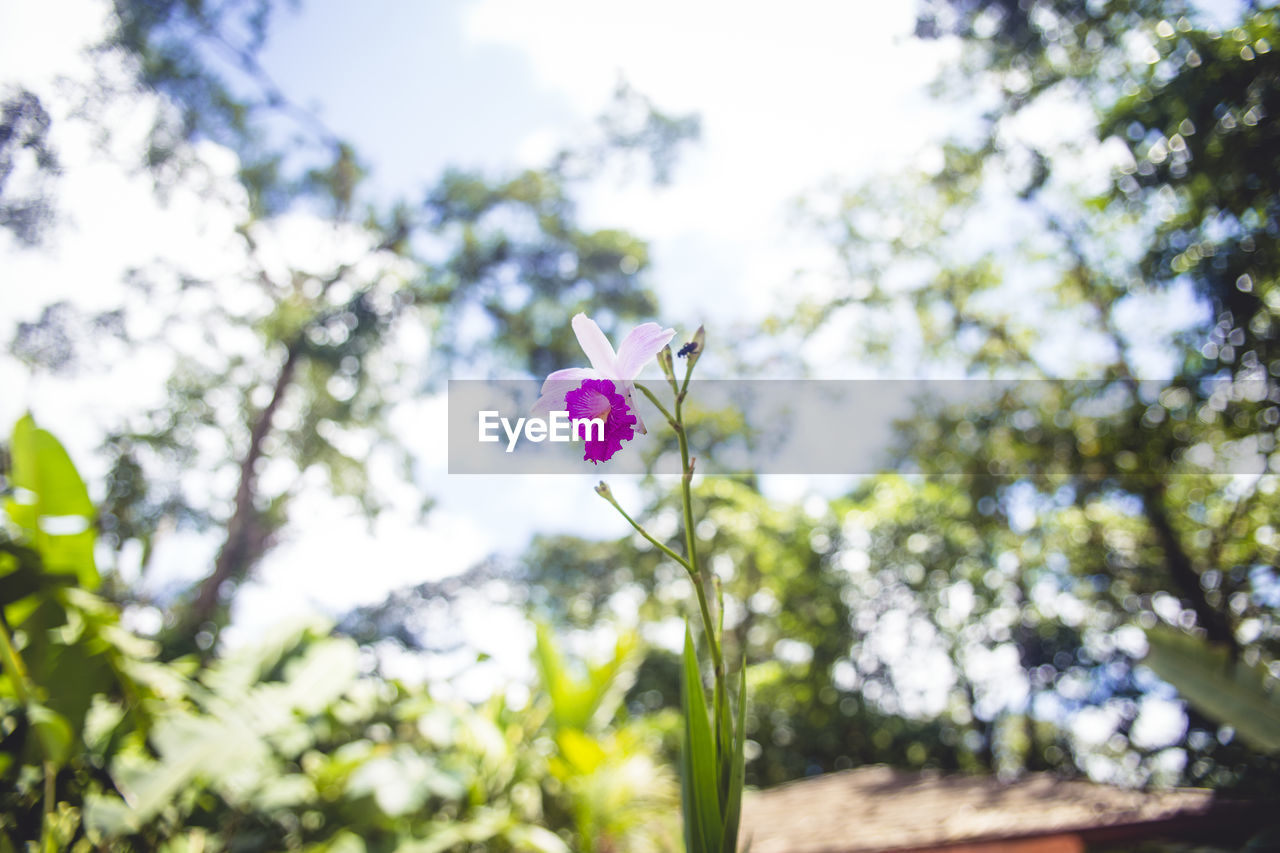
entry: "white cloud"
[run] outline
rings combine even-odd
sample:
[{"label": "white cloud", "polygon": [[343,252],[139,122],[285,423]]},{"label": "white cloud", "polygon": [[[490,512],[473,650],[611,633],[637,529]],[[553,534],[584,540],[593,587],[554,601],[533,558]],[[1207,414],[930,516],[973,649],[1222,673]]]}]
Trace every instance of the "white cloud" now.
[{"label": "white cloud", "polygon": [[21,78],[30,85],[45,85],[69,71],[83,71],[87,69],[82,52],[83,46],[102,37],[105,32],[108,4],[95,0],[42,0],[42,2],[10,2],[0,5],[0,79],[9,80]]},{"label": "white cloud", "polygon": [[[588,193],[583,212],[595,223],[622,223],[653,241],[657,262],[656,279],[671,317],[757,316],[766,311],[797,268],[813,264],[818,249],[788,232],[786,219],[791,198],[833,175],[862,177],[904,162],[937,133],[937,113],[926,109],[921,89],[953,46],[907,39],[914,21],[911,4],[877,4],[811,0],[787,6],[720,2],[689,5],[668,0],[646,5],[641,15],[631,6],[574,0],[529,4],[513,0],[484,0],[470,7],[463,28],[471,41],[505,45],[526,55],[540,84],[574,102],[584,119],[603,111],[618,79],[625,79],[666,111],[698,111],[703,121],[703,145],[686,155],[673,187],[658,193],[644,187],[598,186]],[[546,129],[522,143],[527,150],[543,149]]]}]

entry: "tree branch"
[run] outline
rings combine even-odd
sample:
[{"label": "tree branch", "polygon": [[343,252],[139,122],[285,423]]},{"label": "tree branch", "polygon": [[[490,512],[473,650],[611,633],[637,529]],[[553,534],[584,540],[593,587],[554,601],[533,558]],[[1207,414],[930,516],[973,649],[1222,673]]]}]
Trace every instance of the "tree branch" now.
[{"label": "tree branch", "polygon": [[1165,488],[1162,482],[1154,481],[1141,490],[1144,512],[1159,546],[1164,553],[1166,566],[1182,600],[1189,605],[1196,615],[1198,624],[1203,628],[1209,641],[1226,646],[1234,656],[1238,651],[1234,635],[1224,612],[1210,605],[1200,582],[1200,576],[1172,524],[1165,507]]},{"label": "tree branch", "polygon": [[213,620],[221,603],[221,587],[226,581],[242,578],[263,555],[263,540],[255,506],[257,462],[262,458],[264,442],[270,432],[273,418],[293,380],[301,353],[302,338],[300,334],[287,349],[285,359],[277,375],[270,400],[258,415],[251,428],[249,445],[240,465],[240,475],[232,515],[227,525],[227,536],[216,560],[213,572],[203,581],[186,617],[184,634],[191,636],[205,623]]}]

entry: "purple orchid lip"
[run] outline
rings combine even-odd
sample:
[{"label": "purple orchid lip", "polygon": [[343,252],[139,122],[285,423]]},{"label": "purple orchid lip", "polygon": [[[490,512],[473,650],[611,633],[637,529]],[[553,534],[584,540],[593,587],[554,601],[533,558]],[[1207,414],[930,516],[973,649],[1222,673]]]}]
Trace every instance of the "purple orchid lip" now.
[{"label": "purple orchid lip", "polygon": [[[585,379],[579,387],[566,393],[565,399],[570,418],[576,420],[583,419],[603,422],[602,438],[590,437],[585,443],[584,461],[591,461],[596,464],[608,460],[621,449],[622,442],[631,440],[635,433],[636,417],[631,411],[624,396],[618,392],[613,382],[606,379]],[[601,430],[588,430],[589,437],[601,435]]]}]

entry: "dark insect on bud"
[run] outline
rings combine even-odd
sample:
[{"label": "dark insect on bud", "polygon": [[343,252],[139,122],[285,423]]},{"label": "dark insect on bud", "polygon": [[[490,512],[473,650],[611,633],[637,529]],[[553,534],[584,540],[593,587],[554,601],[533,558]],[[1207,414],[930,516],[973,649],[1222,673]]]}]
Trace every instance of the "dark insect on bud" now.
[{"label": "dark insect on bud", "polygon": [[683,358],[687,357],[696,351],[698,346],[696,342],[691,341],[684,344],[677,352],[677,356]]}]

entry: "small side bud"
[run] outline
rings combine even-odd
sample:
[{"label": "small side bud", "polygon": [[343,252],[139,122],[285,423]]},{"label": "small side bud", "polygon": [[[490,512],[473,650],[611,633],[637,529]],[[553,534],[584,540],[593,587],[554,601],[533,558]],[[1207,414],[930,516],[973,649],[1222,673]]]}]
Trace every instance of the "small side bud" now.
[{"label": "small side bud", "polygon": [[659,352],[657,358],[659,364],[664,374],[670,382],[674,382],[675,378],[673,357],[669,344]]},{"label": "small side bud", "polygon": [[610,488],[604,481],[600,481],[595,488],[596,493],[612,503],[614,501]]}]

